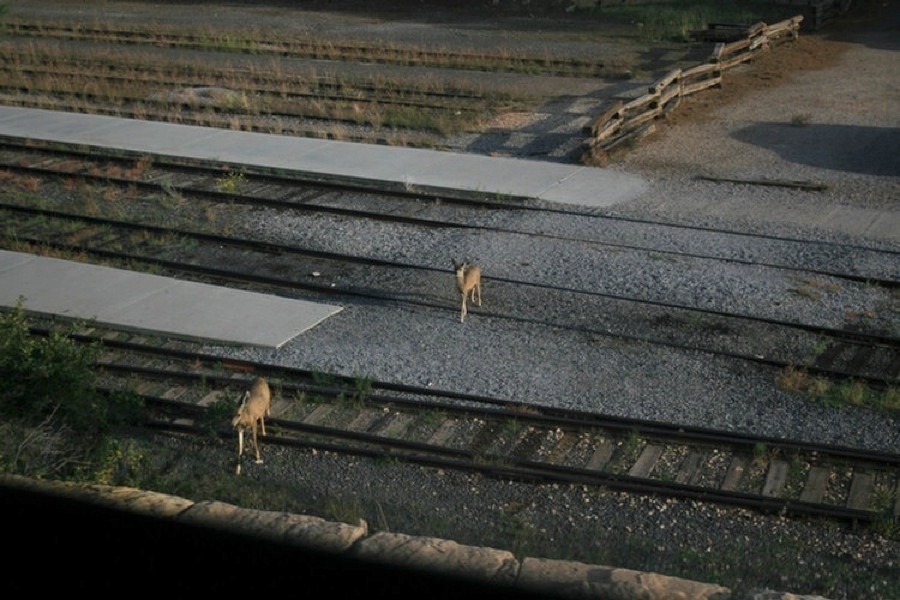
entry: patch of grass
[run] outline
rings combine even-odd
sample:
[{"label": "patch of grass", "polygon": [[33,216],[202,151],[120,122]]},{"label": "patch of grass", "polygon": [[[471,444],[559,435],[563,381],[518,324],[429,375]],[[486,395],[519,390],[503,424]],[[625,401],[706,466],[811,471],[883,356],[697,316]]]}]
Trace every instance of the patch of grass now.
[{"label": "patch of grass", "polygon": [[882,390],[875,389],[860,381],[850,380],[835,383],[825,378],[810,375],[805,369],[789,366],[780,372],[776,379],[776,386],[786,391],[802,394],[821,401],[828,406],[848,406],[872,408],[883,412],[892,413],[900,412],[900,390],[895,386],[889,386]]},{"label": "patch of grass", "polygon": [[217,189],[225,193],[234,194],[238,193],[242,188],[246,181],[246,177],[244,173],[240,171],[228,171],[223,175],[215,179]]},{"label": "patch of grass", "polygon": [[626,437],[618,442],[615,455],[610,464],[610,470],[617,472],[622,472],[631,467],[638,457],[645,443],[639,434],[632,430]]},{"label": "patch of grass", "polygon": [[836,293],[841,290],[841,286],[837,283],[815,278],[803,278],[796,287],[790,288],[788,291],[798,296],[818,300],[822,298],[825,293]]},{"label": "patch of grass", "polygon": [[820,339],[814,343],[812,347],[809,352],[809,358],[814,359],[822,355],[829,346],[828,340]]},{"label": "patch of grass", "polygon": [[758,464],[764,464],[769,462],[773,455],[773,451],[763,442],[755,442],[753,449],[753,455],[754,461]]},{"label": "patch of grass", "polygon": [[447,415],[445,411],[437,409],[432,409],[419,418],[423,425],[430,426],[436,426],[441,424],[447,417]]},{"label": "patch of grass", "polygon": [[790,122],[792,126],[797,127],[805,127],[809,125],[812,117],[809,113],[800,113],[792,116]]},{"label": "patch of grass", "polygon": [[525,512],[526,506],[520,503],[507,503],[502,507],[499,517],[499,533],[504,542],[504,546],[520,558],[530,555],[535,555],[538,549],[534,545],[537,529]]},{"label": "patch of grass", "polygon": [[508,441],[514,440],[524,430],[524,425],[517,419],[513,418],[505,422],[501,434],[504,439]]},{"label": "patch of grass", "polygon": [[354,379],[354,384],[353,397],[360,402],[364,402],[373,389],[373,380],[368,377],[360,376],[355,378]]},{"label": "patch of grass", "polygon": [[631,24],[637,37],[645,41],[690,41],[692,31],[706,29],[710,23],[725,23],[751,25],[761,21],[769,23],[773,23],[787,17],[789,13],[771,3],[760,0],[752,0],[738,3],[715,0],[676,0],[676,1],[629,4],[619,4],[605,3],[598,8],[584,9],[590,12],[594,12]]},{"label": "patch of grass", "polygon": [[363,504],[357,495],[332,496],[325,501],[325,511],[329,518],[336,521],[355,524],[364,518],[365,513]]}]

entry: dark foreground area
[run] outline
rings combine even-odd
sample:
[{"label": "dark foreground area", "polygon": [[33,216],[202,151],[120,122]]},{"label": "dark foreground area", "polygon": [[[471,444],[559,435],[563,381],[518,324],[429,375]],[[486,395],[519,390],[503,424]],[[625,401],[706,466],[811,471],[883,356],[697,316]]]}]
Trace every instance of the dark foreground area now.
[{"label": "dark foreground area", "polygon": [[428,598],[462,598],[467,594],[495,598],[538,598],[518,590],[495,588],[443,576],[396,568],[319,553],[230,532],[184,524],[116,510],[89,503],[54,497],[29,491],[1,489],[0,506],[8,542],[4,567],[5,590],[34,593],[43,591],[138,592],[142,594],[183,592],[228,593],[280,591],[334,597],[377,597],[427,594]]}]

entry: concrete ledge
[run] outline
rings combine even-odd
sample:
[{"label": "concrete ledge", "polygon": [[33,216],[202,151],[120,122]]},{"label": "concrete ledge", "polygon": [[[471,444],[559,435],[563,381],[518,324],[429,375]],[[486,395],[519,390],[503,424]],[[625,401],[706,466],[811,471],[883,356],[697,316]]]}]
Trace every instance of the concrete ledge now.
[{"label": "concrete ledge", "polygon": [[532,558],[525,558],[517,582],[520,587],[535,591],[557,594],[571,599],[590,599],[601,598],[605,600],[669,600],[673,599],[696,600],[728,600],[732,598],[732,592],[726,587],[652,573],[559,560]]},{"label": "concrete ledge", "polygon": [[0,489],[7,488],[69,498],[79,501],[86,502],[149,517],[174,518],[194,505],[192,501],[174,496],[132,488],[100,485],[88,485],[62,481],[38,480],[16,475],[2,474],[0,478]]},{"label": "concrete ledge", "polygon": [[335,554],[343,553],[348,550],[360,539],[367,535],[367,524],[362,519],[358,526],[326,521],[322,518],[281,512],[254,510],[242,508],[220,502],[208,501],[194,504],[178,516],[178,520],[191,524],[216,528],[223,528],[275,542],[300,546],[308,549]]},{"label": "concrete ledge", "polygon": [[353,556],[365,560],[420,570],[425,570],[475,582],[483,582],[492,586],[514,586],[519,568],[519,562],[511,552],[483,547],[465,546],[452,541],[427,537],[418,537],[395,533],[378,533],[357,543],[353,550]]},{"label": "concrete ledge", "polygon": [[[365,521],[352,525],[283,512],[251,510],[216,501],[195,502],[175,496],[129,488],[32,479],[18,475],[0,474],[0,514],[8,531],[18,532],[14,558],[29,570],[37,559],[55,561],[54,572],[69,567],[73,573],[57,581],[67,589],[121,589],[113,578],[100,578],[84,565],[104,563],[104,569],[128,576],[146,575],[168,590],[173,583],[164,575],[182,567],[201,571],[203,590],[244,588],[256,590],[268,584],[282,590],[299,582],[317,591],[403,594],[429,588],[429,598],[457,597],[474,593],[480,597],[557,598],[581,600],[829,600],[821,596],[792,594],[771,590],[755,590],[740,599],[723,586],[657,574],[570,561],[526,557],[520,561],[510,551],[463,545],[447,540],[385,532],[369,535]],[[34,589],[34,578],[18,571],[13,560],[6,579],[14,589]],[[255,574],[245,580],[233,572],[236,562]],[[80,508],[103,507],[105,515]],[[39,581],[44,586],[58,582],[52,577]],[[202,566],[218,569],[216,573],[203,572]]]}]

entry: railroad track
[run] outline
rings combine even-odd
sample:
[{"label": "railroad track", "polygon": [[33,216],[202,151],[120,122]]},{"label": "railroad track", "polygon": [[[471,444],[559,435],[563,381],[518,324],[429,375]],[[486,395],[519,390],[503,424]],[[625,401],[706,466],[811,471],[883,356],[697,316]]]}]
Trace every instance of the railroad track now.
[{"label": "railroad track", "polygon": [[[900,455],[776,439],[523,404],[509,400],[365,380],[335,377],[298,369],[231,360],[199,352],[193,344],[170,341],[150,342],[143,336],[86,327],[66,333],[79,343],[103,345],[97,365],[104,390],[133,392],[143,399],[152,415],[145,426],[176,433],[235,438],[227,423],[239,397],[257,375],[267,377],[274,389],[273,413],[261,446],[278,445],[394,459],[428,466],[479,472],[489,476],[539,483],[566,483],[730,505],[769,513],[820,518],[864,524],[900,519]],[[54,325],[32,326],[33,335],[49,335]]]},{"label": "railroad track", "polygon": [[[617,249],[646,251],[678,257],[720,259],[736,263],[795,270],[810,274],[828,276],[892,288],[900,287],[900,268],[887,271],[866,270],[865,265],[887,257],[900,259],[900,253],[842,244],[759,235],[599,215],[580,207],[534,205],[525,198],[495,198],[477,194],[386,188],[381,185],[369,187],[365,182],[330,182],[299,173],[284,173],[220,164],[210,164],[183,158],[138,156],[100,148],[80,148],[31,140],[5,139],[0,136],[0,169],[29,176],[70,179],[76,177],[91,182],[138,188],[146,192],[178,193],[222,203],[316,212],[432,227],[463,227],[491,233],[520,233],[546,239],[557,239]],[[542,233],[538,230],[481,225],[468,213],[458,217],[429,218],[423,215],[422,201],[507,212],[526,211],[546,218],[580,216],[596,219],[598,229],[606,229],[610,224],[623,223],[682,230],[684,235],[719,234],[772,244],[774,248],[759,256],[742,257],[658,246],[645,239],[639,244],[601,236],[556,236]],[[369,199],[365,207],[345,205],[334,201],[336,194],[368,188],[381,193]],[[814,248],[829,256],[829,262],[813,262],[790,258],[796,254],[810,254]],[[862,258],[841,264],[840,253],[847,250],[862,253]],[[236,176],[240,179],[231,189],[226,186],[229,176]]]},{"label": "railroad track", "polygon": [[[209,282],[255,288],[262,286],[275,293],[290,294],[299,289],[330,297],[400,303],[433,310],[456,311],[456,306],[427,290],[441,286],[440,281],[448,277],[444,270],[370,258],[338,255],[222,236],[88,218],[42,210],[0,206],[0,211],[7,213],[7,222],[15,231],[15,243],[85,256],[133,267],[140,263]],[[655,307],[666,312],[666,319],[657,319],[646,335],[598,329],[541,317],[541,312],[490,310],[481,313],[496,319],[524,320],[550,327],[577,329],[586,334],[693,350],[781,368],[801,367],[818,376],[863,381],[879,389],[900,383],[900,342],[889,337],[779,321],[662,304]],[[737,331],[753,326],[760,332],[766,330],[765,341],[755,352],[729,350],[730,341],[712,338],[698,343],[695,332],[685,326],[691,313],[705,313],[710,331]],[[823,350],[804,357],[783,353],[774,346],[773,337],[797,335],[798,330]],[[373,287],[372,281],[397,280],[398,276],[406,281],[401,295],[391,291],[390,287]],[[312,274],[326,272],[348,282],[338,286],[329,279],[320,283]],[[190,259],[172,259],[170,255],[186,245],[191,246]],[[62,226],[75,228],[65,239],[58,239]],[[520,281],[501,285],[529,288],[534,284]],[[556,289],[557,295],[573,296],[571,291]],[[39,224],[28,223],[34,215],[41,216]],[[681,320],[672,317],[674,313],[685,313]],[[165,245],[167,238],[175,249]],[[54,226],[54,219],[65,223]]]},{"label": "railroad track", "polygon": [[357,60],[375,63],[440,67],[444,68],[590,77],[609,75],[611,70],[603,61],[572,58],[560,59],[553,56],[531,56],[521,53],[489,53],[470,51],[431,50],[416,46],[388,46],[352,41],[303,39],[293,35],[293,39],[276,40],[247,32],[242,36],[233,32],[223,36],[207,31],[201,33],[171,29],[148,31],[143,28],[123,27],[101,24],[93,26],[49,23],[36,24],[11,18],[5,20],[0,26],[6,35],[33,39],[83,41],[167,48],[212,50],[234,53],[247,53],[322,60]]},{"label": "railroad track", "polygon": [[[0,27],[6,34],[0,60],[0,98],[5,104],[184,123],[230,129],[239,121],[242,130],[308,137],[338,137],[355,141],[433,147],[440,144],[441,137],[484,128],[493,116],[515,110],[533,110],[539,101],[526,92],[503,91],[457,76],[438,78],[421,76],[421,69],[594,77],[609,70],[599,61],[571,58],[515,56],[508,53],[455,52],[339,41],[303,40],[293,34],[283,41],[255,34],[186,31],[47,23],[32,23],[6,18]],[[371,64],[387,65],[391,75],[373,75]],[[335,75],[335,63],[350,64],[339,77]]]},{"label": "railroad track", "polygon": [[[101,340],[107,351],[98,365],[110,390],[123,387],[141,395],[156,417],[147,426],[186,434],[232,436],[223,423],[209,421],[234,409],[233,401],[256,373],[273,381],[278,400],[263,443],[394,458],[420,464],[478,471],[492,476],[541,482],[563,482],[742,506],[766,512],[813,516],[864,523],[898,518],[898,459],[896,455],[637,421],[414,387],[349,379],[222,358],[185,343],[181,352],[130,334],[86,331],[78,336],[85,344]],[[93,260],[159,269],[182,276],[277,293],[402,303],[422,309],[456,311],[456,305],[441,293],[452,277],[448,268],[303,248],[295,245],[198,230],[173,223],[152,224],[39,205],[54,194],[46,193],[43,200],[4,204],[4,245],[82,254]],[[488,279],[493,295],[513,299],[540,293],[573,309],[549,319],[522,306],[504,312],[501,301],[482,311],[483,317],[523,321],[544,327],[570,328],[586,335],[668,346],[781,368],[799,366],[825,377],[862,380],[873,386],[897,386],[898,340],[874,332],[841,330],[554,286],[522,280]],[[158,165],[130,157],[103,156],[98,148],[86,153],[9,145],[0,154],[4,172],[26,192],[32,177],[38,190],[45,180],[64,190],[69,185],[92,185],[139,205],[148,195],[176,195],[201,214],[207,205],[227,205],[230,213],[261,208],[337,215],[345,219],[379,220],[397,227],[490,230],[493,234],[544,235],[539,231],[511,231],[470,221],[477,211],[533,213],[552,219],[557,211],[507,201],[423,197],[413,192],[370,196],[366,209],[340,200],[351,189],[226,169],[221,165]],[[649,324],[646,335],[591,327],[559,315],[596,310],[597,304],[627,321],[634,310]],[[779,355],[778,336],[805,337],[815,353]],[[754,351],[738,353],[731,346],[734,331],[765,342]],[[439,203],[463,216],[427,219],[422,208]],[[711,334],[699,340],[690,325],[699,313]],[[222,190],[226,178],[240,172],[239,190]],[[838,276],[871,280],[862,274],[845,272]],[[897,283],[888,275],[881,284],[891,287]],[[330,278],[309,277],[316,272],[332,274]]]},{"label": "railroad track", "polygon": [[[163,225],[151,225],[26,205],[1,205],[13,235],[4,237],[7,248],[23,244],[132,266],[140,264],[207,281],[249,287],[260,286],[275,293],[292,294],[301,289],[325,297],[402,303],[431,310],[456,310],[439,290],[446,287],[448,271],[421,264],[315,250],[284,244]],[[803,368],[815,376],[862,381],[879,389],[897,384],[900,373],[900,343],[895,337],[871,331],[852,331],[611,294],[546,285],[525,280],[492,278],[494,296],[511,298],[539,294],[571,308],[551,320],[543,316],[544,310],[504,310],[502,305],[485,313],[492,318],[525,321],[546,327],[571,328],[587,335],[694,350],[783,369]],[[84,178],[92,183],[139,188],[146,193],[191,195],[192,203],[273,207],[281,210],[327,213],[417,227],[458,228],[525,235],[529,232],[468,224],[466,215],[456,219],[429,219],[417,215],[422,201],[393,198],[383,209],[361,209],[335,202],[342,190],[275,179],[252,178],[242,181],[243,193],[220,190],[222,170],[210,166],[174,169],[137,167],[132,163],[104,163],[90,156],[18,148],[0,160],[12,172],[26,173],[28,177]],[[639,309],[647,328],[638,332],[630,321],[627,333],[612,326],[596,328],[579,321],[577,315],[588,312],[621,313],[627,321],[629,311]],[[730,336],[743,331],[750,347],[737,352]],[[802,353],[792,350],[798,344],[778,341],[803,336]],[[523,207],[504,207],[488,201],[483,205],[496,210],[529,210]],[[698,341],[696,327],[698,317],[708,334]],[[898,281],[885,278],[876,284],[893,287]],[[847,279],[861,278],[859,274],[840,273]],[[477,201],[467,199],[457,201],[465,207]],[[330,274],[324,278],[310,276],[317,273]],[[138,168],[139,177],[127,172]]]}]

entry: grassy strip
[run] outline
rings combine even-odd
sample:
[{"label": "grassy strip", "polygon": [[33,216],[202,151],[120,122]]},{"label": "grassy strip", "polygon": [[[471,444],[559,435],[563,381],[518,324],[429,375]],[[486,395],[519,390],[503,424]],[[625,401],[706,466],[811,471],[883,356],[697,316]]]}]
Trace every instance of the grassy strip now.
[{"label": "grassy strip", "polygon": [[32,23],[18,19],[6,19],[0,26],[0,32],[11,36],[103,42],[107,43],[166,47],[322,60],[336,60],[408,66],[417,66],[497,72],[593,77],[597,76],[620,77],[629,71],[613,60],[607,62],[575,59],[560,59],[548,53],[541,56],[505,50],[488,53],[472,49],[448,49],[346,39],[324,41],[313,33],[293,33],[290,40],[272,40],[271,31],[246,30],[223,32],[209,28],[183,28],[151,24],[144,26],[114,26],[102,23],[91,25],[51,22]]}]

